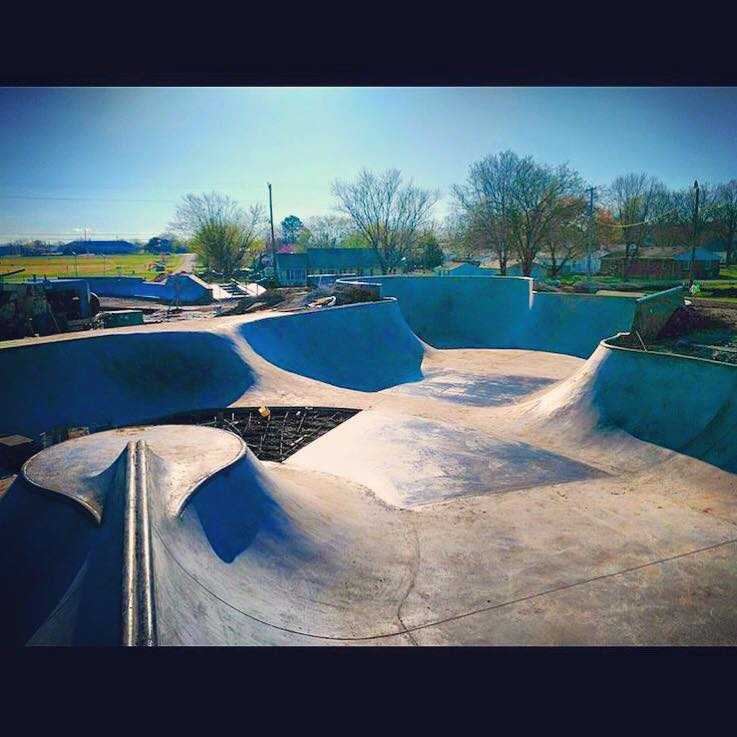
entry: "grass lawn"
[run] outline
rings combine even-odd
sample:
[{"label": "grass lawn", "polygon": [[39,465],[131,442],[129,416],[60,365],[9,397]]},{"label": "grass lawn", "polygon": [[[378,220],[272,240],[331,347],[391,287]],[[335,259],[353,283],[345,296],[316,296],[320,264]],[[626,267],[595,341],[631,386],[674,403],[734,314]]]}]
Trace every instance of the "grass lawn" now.
[{"label": "grass lawn", "polygon": [[[707,280],[695,280],[701,289],[700,298],[730,303],[737,303],[737,265],[732,265],[728,267],[721,267],[719,278]],[[677,286],[688,281],[678,281],[629,278],[625,280],[618,276],[612,275],[593,275],[592,280],[598,288],[612,289],[624,291],[640,291],[650,294]],[[587,277],[583,274],[574,274],[560,277],[559,280],[562,285],[571,286],[579,282],[586,281]]]},{"label": "grass lawn", "polygon": [[[33,256],[29,257],[13,256],[0,256],[0,274],[22,268],[24,272],[8,277],[8,281],[24,281],[31,278],[35,275],[39,278],[90,276],[135,276],[150,280],[160,273],[154,270],[153,265],[160,259],[157,255],[145,253],[103,256],[91,254],[77,256],[75,265],[75,256]],[[179,269],[184,261],[184,254],[172,254],[166,261],[166,269],[173,271]]]}]

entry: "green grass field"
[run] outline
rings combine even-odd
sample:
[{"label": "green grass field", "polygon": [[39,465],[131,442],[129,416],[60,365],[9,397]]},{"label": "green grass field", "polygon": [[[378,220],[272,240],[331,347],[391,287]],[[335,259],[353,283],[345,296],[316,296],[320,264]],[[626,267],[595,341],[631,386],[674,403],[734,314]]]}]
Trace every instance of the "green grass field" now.
[{"label": "green grass field", "polygon": [[[42,256],[34,257],[8,256],[0,257],[0,274],[24,268],[24,272],[8,277],[8,281],[24,281],[31,278],[35,275],[39,278],[48,277],[73,278],[77,276],[135,276],[150,280],[160,273],[153,268],[159,257],[153,254],[131,254],[103,256],[90,254],[77,256],[76,261],[74,256]],[[165,262],[167,270],[175,271],[180,268],[184,260],[183,254],[175,254],[168,257]]]}]

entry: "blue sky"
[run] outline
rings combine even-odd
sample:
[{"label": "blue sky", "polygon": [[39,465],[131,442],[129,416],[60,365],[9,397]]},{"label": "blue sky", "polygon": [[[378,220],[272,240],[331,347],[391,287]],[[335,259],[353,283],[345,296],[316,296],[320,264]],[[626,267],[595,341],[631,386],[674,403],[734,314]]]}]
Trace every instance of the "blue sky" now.
[{"label": "blue sky", "polygon": [[0,88],[0,242],[21,235],[67,241],[86,227],[100,237],[144,238],[162,231],[170,220],[177,200],[186,193],[216,189],[245,203],[267,203],[267,180],[273,183],[275,222],[292,213],[302,218],[332,213],[336,202],[329,191],[332,179],[353,177],[363,166],[376,170],[395,167],[418,184],[439,189],[445,197],[435,210],[438,218],[446,214],[449,186],[464,180],[470,163],[482,156],[509,148],[551,164],[569,162],[591,184],[602,185],[621,173],[645,170],[675,187],[688,186],[695,180],[714,181],[737,178],[737,88],[147,88]]}]

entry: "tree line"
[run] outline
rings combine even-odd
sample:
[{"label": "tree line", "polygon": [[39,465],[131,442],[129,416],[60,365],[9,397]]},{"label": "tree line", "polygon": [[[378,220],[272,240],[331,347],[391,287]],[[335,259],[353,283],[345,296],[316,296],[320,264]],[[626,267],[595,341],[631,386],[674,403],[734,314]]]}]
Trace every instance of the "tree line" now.
[{"label": "tree line", "polygon": [[[714,240],[724,242],[728,263],[735,263],[737,230],[737,180],[721,183],[700,183],[699,221],[694,223],[695,187],[671,189],[655,177],[640,172],[619,176],[606,186],[591,187],[576,170],[567,164],[550,165],[508,150],[481,158],[470,166],[465,182],[451,187],[451,212],[440,224],[431,217],[440,193],[404,181],[398,169],[377,173],[364,169],[351,181],[336,180],[331,184],[338,214],[302,220],[294,214],[282,219],[274,246],[321,247],[360,247],[373,249],[383,273],[442,265],[445,252],[468,259],[492,253],[503,276],[512,262],[519,262],[523,274],[529,275],[537,258],[544,254],[553,276],[568,263],[603,244],[618,246],[626,260],[636,258],[646,246],[689,246]],[[177,208],[171,230],[185,238],[204,266],[227,275],[246,264],[259,267],[272,244],[265,209],[260,204],[244,208],[228,196],[215,193],[185,196]]]}]

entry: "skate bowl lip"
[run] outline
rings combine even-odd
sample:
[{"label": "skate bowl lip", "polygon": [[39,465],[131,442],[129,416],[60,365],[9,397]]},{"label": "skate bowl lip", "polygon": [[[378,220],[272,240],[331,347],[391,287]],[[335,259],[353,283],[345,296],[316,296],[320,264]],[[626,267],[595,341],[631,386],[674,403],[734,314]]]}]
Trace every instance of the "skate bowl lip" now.
[{"label": "skate bowl lip", "polygon": [[737,369],[737,364],[734,364],[696,356],[692,356],[664,351],[656,351],[644,350],[640,348],[616,345],[609,342],[623,336],[627,336],[632,334],[628,332],[619,332],[614,335],[601,340],[599,345],[607,349],[611,350],[627,352],[650,356],[658,356],[662,358],[667,358],[682,359],[720,366],[730,369]]},{"label": "skate bowl lip", "polygon": [[133,335],[145,333],[186,333],[209,332],[216,333],[227,332],[231,329],[248,323],[269,319],[295,317],[300,315],[319,314],[350,308],[368,308],[381,304],[399,302],[398,298],[391,296],[383,296],[377,300],[370,302],[363,302],[332,306],[326,309],[313,309],[302,307],[283,311],[272,309],[265,310],[250,314],[200,317],[184,321],[146,323],[142,325],[126,326],[109,330],[90,330],[0,341],[0,351],[23,350],[48,343],[67,342],[108,338],[118,335]]}]

